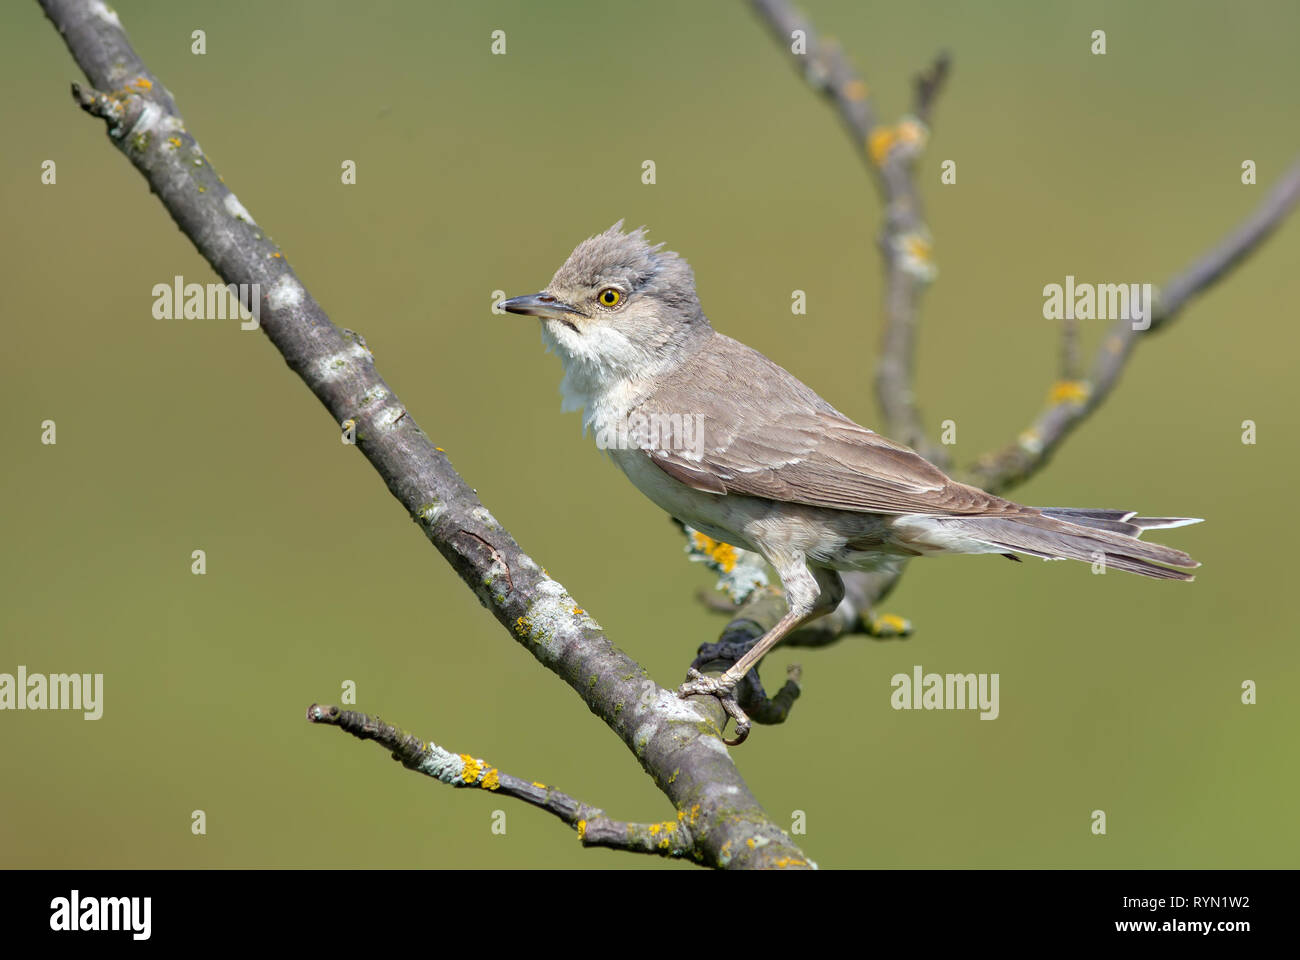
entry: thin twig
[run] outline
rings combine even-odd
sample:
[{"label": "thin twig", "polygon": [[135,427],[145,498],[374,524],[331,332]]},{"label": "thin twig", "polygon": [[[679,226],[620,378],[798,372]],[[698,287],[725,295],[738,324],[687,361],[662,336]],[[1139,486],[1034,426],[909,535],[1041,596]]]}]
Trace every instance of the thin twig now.
[{"label": "thin twig", "polygon": [[928,122],[928,117],[932,106],[947,79],[951,65],[951,60],[947,51],[942,51],[931,66],[925,71],[917,75],[915,82],[915,115],[924,123]]},{"label": "thin twig", "polygon": [[1027,480],[1044,467],[1069,434],[1108,398],[1126,366],[1135,346],[1151,334],[1168,326],[1188,303],[1224,277],[1258,247],[1300,202],[1300,159],[1296,160],[1257,208],[1238,228],[1170,280],[1158,293],[1147,326],[1126,318],[1117,320],[1103,340],[1095,356],[1089,378],[1075,390],[1053,391],[1052,401],[1029,428],[1021,432],[1015,441],[980,458],[969,470],[969,481],[990,491],[1003,492]]},{"label": "thin twig", "polygon": [[518,800],[552,814],[577,832],[579,840],[586,847],[602,847],[674,858],[698,857],[693,830],[702,815],[699,806],[679,812],[677,820],[658,823],[636,823],[609,819],[602,809],[578,800],[546,784],[506,774],[484,760],[468,754],[458,754],[417,737],[364,712],[314,704],[306,711],[309,722],[334,726],[362,740],[372,740],[387,749],[404,767],[456,788],[474,788]]},{"label": "thin twig", "polygon": [[919,296],[936,275],[932,254],[932,243],[912,171],[929,135],[926,123],[951,68],[947,53],[940,54],[929,69],[917,77],[915,111],[892,126],[879,124],[869,89],[837,44],[820,38],[804,16],[784,0],[751,0],[752,6],[813,87],[833,101],[856,149],[868,165],[885,207],[884,223],[878,241],[885,268],[884,310],[885,322],[875,384],[885,434],[911,447],[942,468],[949,462],[948,449],[929,440],[914,394],[913,377]]}]

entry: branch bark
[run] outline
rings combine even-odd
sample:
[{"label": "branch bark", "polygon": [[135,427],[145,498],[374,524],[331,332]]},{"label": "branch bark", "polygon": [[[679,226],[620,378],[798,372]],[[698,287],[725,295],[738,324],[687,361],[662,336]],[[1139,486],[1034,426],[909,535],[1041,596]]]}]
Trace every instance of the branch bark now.
[{"label": "branch bark", "polygon": [[181,230],[226,284],[256,284],[262,329],[293,370],[324,405],[337,424],[354,423],[357,446],[413,520],[497,620],[545,667],[562,678],[629,748],[679,812],[698,811],[689,854],[700,863],[720,867],[807,867],[811,864],[786,833],[765,814],[737,771],[718,734],[724,715],[713,701],[683,700],[649,680],[643,668],[611,643],[594,619],[515,542],[426,435],[375,368],[373,356],[360,335],[336,328],[294,273],[284,255],[222,181],[184,123],[171,96],[135,53],[115,13],[97,0],[39,0],[94,90],[73,86],[78,104],[107,123],[110,138],[142,175]]},{"label": "branch bark", "polygon": [[362,712],[314,704],[306,711],[309,722],[336,727],[361,740],[372,740],[389,750],[393,758],[407,768],[453,787],[480,789],[523,802],[552,814],[575,831],[583,846],[611,848],[630,852],[655,854],[669,858],[701,858],[694,837],[703,815],[699,804],[678,812],[676,820],[657,823],[637,823],[610,819],[601,809],[578,800],[549,785],[504,773],[481,758],[451,752],[430,741],[426,741]]}]

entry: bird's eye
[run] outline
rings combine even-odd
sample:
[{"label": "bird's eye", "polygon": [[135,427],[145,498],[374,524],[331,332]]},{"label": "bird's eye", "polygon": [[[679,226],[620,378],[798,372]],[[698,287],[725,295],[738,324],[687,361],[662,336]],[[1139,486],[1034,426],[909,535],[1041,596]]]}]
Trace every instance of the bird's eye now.
[{"label": "bird's eye", "polygon": [[604,306],[608,308],[612,308],[620,303],[622,299],[622,294],[617,289],[611,288],[605,288],[599,292],[598,298],[599,302]]}]

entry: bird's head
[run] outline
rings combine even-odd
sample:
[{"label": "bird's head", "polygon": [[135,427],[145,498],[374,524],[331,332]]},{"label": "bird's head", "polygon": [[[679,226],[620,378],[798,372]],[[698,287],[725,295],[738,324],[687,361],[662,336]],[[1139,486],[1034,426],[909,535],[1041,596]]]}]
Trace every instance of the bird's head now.
[{"label": "bird's head", "polygon": [[544,342],[561,357],[568,375],[591,383],[590,387],[607,386],[630,377],[650,376],[679,361],[699,338],[712,330],[700,307],[690,266],[678,255],[646,241],[644,227],[623,234],[621,220],[606,231],[581,242],[541,293],[511,298],[500,305],[507,312],[541,318]]}]

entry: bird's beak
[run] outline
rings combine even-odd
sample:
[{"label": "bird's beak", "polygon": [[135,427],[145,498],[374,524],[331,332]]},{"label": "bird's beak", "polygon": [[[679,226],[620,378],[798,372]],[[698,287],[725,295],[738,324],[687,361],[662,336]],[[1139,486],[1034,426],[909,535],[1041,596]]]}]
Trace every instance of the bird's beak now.
[{"label": "bird's beak", "polygon": [[579,310],[561,301],[550,293],[544,293],[515,297],[501,302],[500,307],[505,311],[516,314],[558,320],[572,326],[568,319],[568,315],[581,314]]}]

